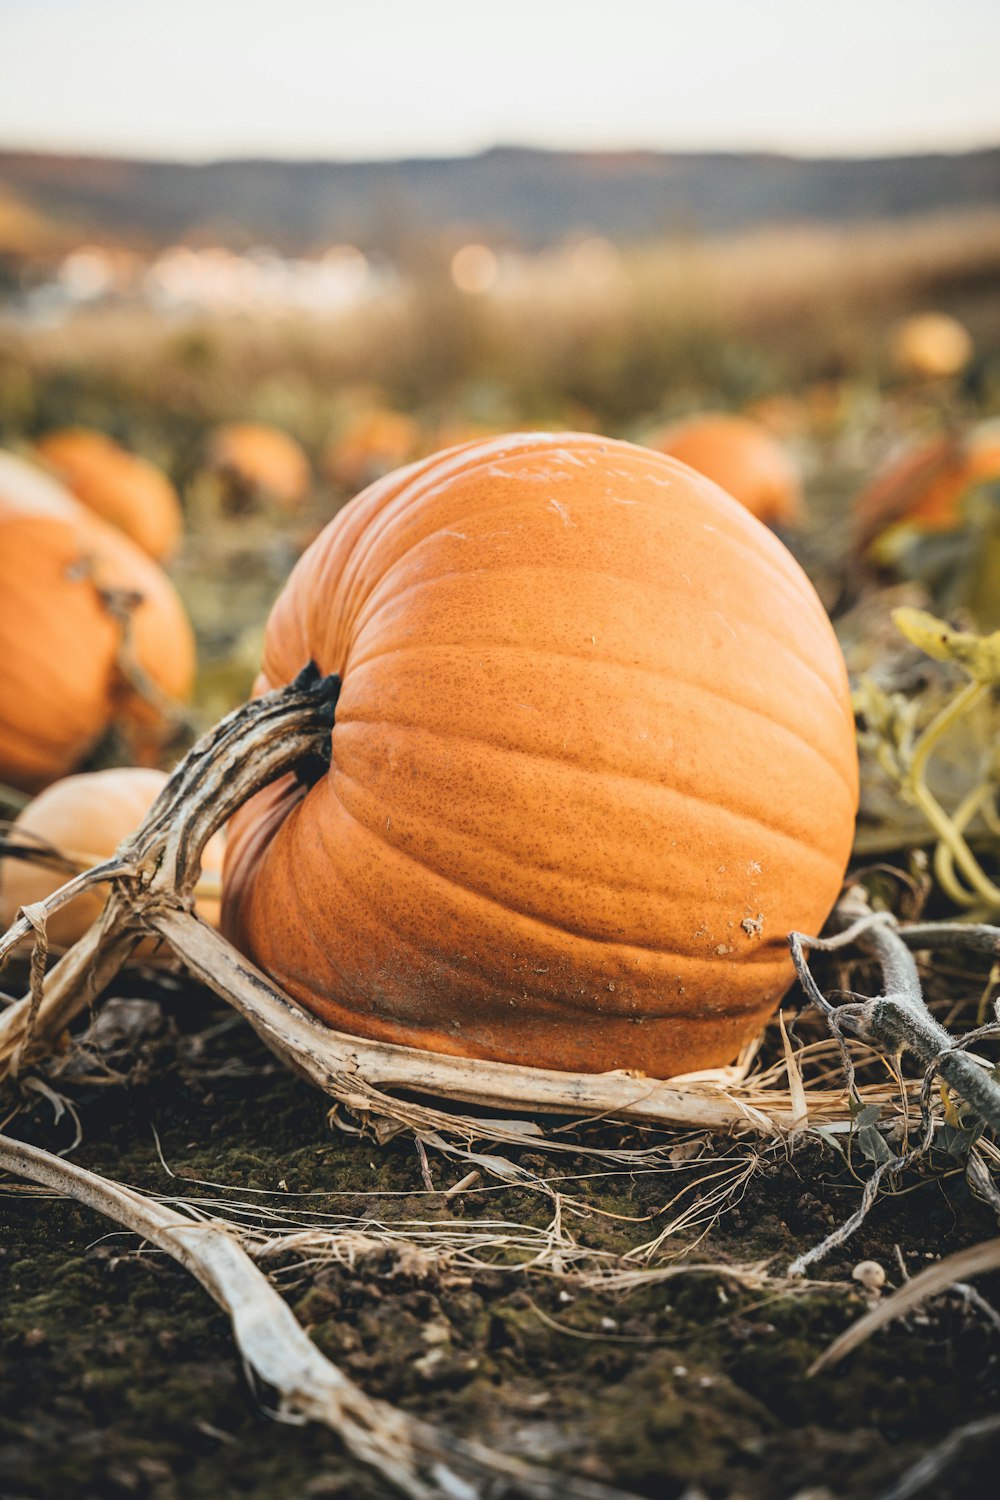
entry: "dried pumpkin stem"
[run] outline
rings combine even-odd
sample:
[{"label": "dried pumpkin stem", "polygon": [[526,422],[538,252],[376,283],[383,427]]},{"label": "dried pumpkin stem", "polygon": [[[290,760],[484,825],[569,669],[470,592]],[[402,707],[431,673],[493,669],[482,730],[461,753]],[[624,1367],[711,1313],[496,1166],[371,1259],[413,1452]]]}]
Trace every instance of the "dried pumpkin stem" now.
[{"label": "dried pumpkin stem", "polygon": [[[10,1071],[13,1056],[25,1060],[29,1017],[32,1051],[41,1052],[109,981],[126,960],[144,930],[149,930],[148,913],[154,910],[186,908],[192,902],[204,848],[214,832],[255,792],[285,772],[329,761],[331,728],[340,681],[335,677],[321,678],[315,666],[309,666],[287,687],[253,701],[227,717],[189,752],[153,805],[140,828],[121,844],[113,859],[67,883],[35,908],[44,914],[52,912],[92,885],[108,882],[114,887],[102,917],[48,974],[41,999],[29,995],[0,1014],[0,1078]],[[0,960],[34,930],[32,922],[21,916],[0,941]]]},{"label": "dried pumpkin stem", "polygon": [[247,1365],[267,1385],[278,1392],[286,1415],[318,1421],[334,1430],[354,1457],[371,1467],[412,1500],[445,1500],[460,1495],[520,1495],[532,1500],[635,1500],[621,1490],[568,1475],[560,1475],[474,1443],[457,1439],[365,1393],[314,1346],[287,1305],[238,1242],[231,1226],[189,1217],[126,1186],[104,1178],[38,1148],[0,1135],[0,1168],[73,1198],[158,1246],[191,1273],[231,1318],[235,1340]]},{"label": "dried pumpkin stem", "polygon": [[150,890],[182,898],[190,897],[199,874],[202,854],[210,838],[250,797],[283,774],[329,764],[331,731],[340,684],[338,677],[321,677],[316,667],[310,663],[289,686],[258,698],[226,717],[194,746],[167,782],[139,830],[121,845],[117,856],[144,869]]}]

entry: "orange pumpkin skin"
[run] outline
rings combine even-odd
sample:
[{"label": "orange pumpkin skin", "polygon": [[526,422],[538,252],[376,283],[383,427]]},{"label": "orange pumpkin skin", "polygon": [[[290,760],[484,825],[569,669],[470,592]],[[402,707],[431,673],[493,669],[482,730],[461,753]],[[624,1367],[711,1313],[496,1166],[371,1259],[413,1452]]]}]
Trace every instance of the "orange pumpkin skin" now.
[{"label": "orange pumpkin skin", "polygon": [[311,478],[308,459],[297,441],[282,430],[265,424],[233,423],[222,427],[214,434],[209,451],[209,465],[252,492],[258,492],[284,506],[296,506],[307,494]]},{"label": "orange pumpkin skin", "polygon": [[790,929],[818,930],[837,896],[853,836],[858,767],[845,669],[832,629],[810,584],[782,544],[719,488],[683,466],[643,448],[590,436],[529,434],[474,443],[388,476],[344,508],[300,560],[269,619],[259,692],[287,683],[308,659],[342,678],[329,772],[307,791],[287,777],[250,801],[229,824],[222,928],[305,1008],[345,1031],[448,1053],[571,1070],[640,1069],[660,1077],[729,1061],[773,1010],[793,978],[785,938]]},{"label": "orange pumpkin skin", "polygon": [[798,469],[786,449],[763,425],[747,417],[725,413],[701,413],[673,424],[652,437],[649,446],[686,464],[721,486],[753,515],[769,525],[793,526],[802,518],[802,485]]},{"label": "orange pumpkin skin", "polygon": [[[152,768],[118,767],[66,777],[49,786],[18,815],[13,828],[22,836],[35,836],[86,869],[112,856],[121,841],[135,831],[168,781],[167,773]],[[10,926],[20,906],[41,900],[57,889],[68,877],[52,867],[12,858],[0,861],[0,927]],[[66,948],[76,941],[99,916],[107,895],[106,885],[83,893],[48,917],[47,936],[52,948]],[[208,843],[202,859],[203,875],[221,875],[225,839],[218,833]],[[210,897],[199,900],[195,909],[202,918],[217,927],[219,918],[219,901]],[[155,939],[140,946],[139,957],[147,958],[160,946]]]},{"label": "orange pumpkin skin", "polygon": [[39,457],[85,506],[133,539],[149,556],[162,561],[176,553],[182,534],[182,517],[178,495],[167,477],[149,461],[130,453],[99,431],[73,427],[49,434],[35,446]]},{"label": "orange pumpkin skin", "polygon": [[863,550],[883,528],[902,520],[923,531],[948,531],[960,524],[962,499],[977,485],[992,479],[1000,480],[1000,427],[989,424],[963,437],[942,435],[897,453],[858,496],[854,505],[855,541]]},{"label": "orange pumpkin skin", "polygon": [[165,727],[160,713],[131,687],[118,667],[124,631],[103,600],[101,590],[126,590],[141,597],[131,613],[131,649],[134,659],[162,693],[174,700],[188,697],[194,677],[194,644],[191,629],[178,596],[162,570],[126,537],[91,514],[45,473],[8,454],[0,453],[0,724],[0,780],[34,791],[76,767],[114,720],[124,719],[137,736],[137,748],[146,751],[159,740]]}]

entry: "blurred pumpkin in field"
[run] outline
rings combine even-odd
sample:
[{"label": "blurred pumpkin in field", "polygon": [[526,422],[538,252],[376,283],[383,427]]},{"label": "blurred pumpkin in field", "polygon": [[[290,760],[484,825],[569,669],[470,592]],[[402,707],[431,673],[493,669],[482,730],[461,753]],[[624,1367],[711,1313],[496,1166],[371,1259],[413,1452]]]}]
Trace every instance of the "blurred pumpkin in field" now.
[{"label": "blurred pumpkin in field", "polygon": [[893,458],[858,497],[854,508],[854,543],[857,554],[903,578],[922,583],[941,613],[960,608],[970,611],[980,630],[1000,628],[1000,424],[992,423],[965,433],[946,434],[906,448]]},{"label": "blurred pumpkin in field", "polygon": [[354,492],[388,472],[401,466],[417,455],[420,447],[420,429],[414,418],[404,413],[386,408],[374,408],[356,414],[338,437],[327,447],[323,462],[324,472],[339,487]]},{"label": "blurred pumpkin in field", "polygon": [[[19,907],[44,899],[72,875],[94,867],[112,856],[121,841],[134,832],[169,779],[166,773],[153,768],[119,767],[69,776],[50,785],[25,807],[0,842],[8,852],[0,860],[0,930],[11,925]],[[76,941],[99,915],[108,891],[104,885],[85,892],[47,918],[47,938],[53,947],[66,948]],[[224,837],[217,833],[206,846],[196,908],[199,915],[213,926],[218,926]],[[51,858],[37,862],[23,857],[20,851],[36,849]]]},{"label": "blurred pumpkin in field", "polygon": [[162,569],[126,536],[91,513],[45,472],[10,454],[0,455],[0,780],[34,791],[78,766],[114,722],[124,729],[140,759],[151,754],[171,729],[173,705],[189,696],[195,672],[194,638],[179,597]]},{"label": "blurred pumpkin in field", "polygon": [[746,415],[752,420],[760,423],[779,440],[794,437],[801,433],[808,426],[808,415],[804,402],[800,397],[786,393],[779,393],[758,398],[747,406]]},{"label": "blurred pumpkin in field", "polygon": [[764,524],[782,527],[794,526],[802,517],[802,483],[798,467],[782,443],[758,422],[741,415],[709,411],[685,418],[662,429],[647,440],[647,446],[682,462],[719,485]]},{"label": "blurred pumpkin in field", "polygon": [[295,507],[308,494],[311,478],[309,462],[300,444],[286,432],[269,424],[231,423],[221,427],[213,434],[208,451],[208,465],[232,488],[230,498],[235,507],[261,498],[285,507]]},{"label": "blurred pumpkin in field", "polygon": [[76,427],[52,432],[36,443],[36,452],[43,463],[86,507],[133,539],[144,551],[157,560],[166,560],[178,549],[182,533],[182,517],[178,495],[167,477],[151,463],[129,452],[100,431]]},{"label": "blurred pumpkin in field", "polygon": [[476,441],[480,441],[499,434],[500,429],[485,423],[464,422],[459,420],[441,422],[434,430],[429,441],[424,443],[421,457]]},{"label": "blurred pumpkin in field", "polygon": [[974,352],[973,340],[965,327],[955,318],[943,313],[929,312],[911,316],[898,325],[891,338],[891,355],[894,366],[903,375],[921,378],[945,378],[957,375],[969,364]]},{"label": "blurred pumpkin in field", "polygon": [[924,532],[950,530],[960,525],[962,501],[980,484],[1000,478],[1000,423],[988,423],[965,433],[943,433],[922,442],[908,444],[892,455],[854,502],[855,545],[863,551],[892,524],[903,524]]}]

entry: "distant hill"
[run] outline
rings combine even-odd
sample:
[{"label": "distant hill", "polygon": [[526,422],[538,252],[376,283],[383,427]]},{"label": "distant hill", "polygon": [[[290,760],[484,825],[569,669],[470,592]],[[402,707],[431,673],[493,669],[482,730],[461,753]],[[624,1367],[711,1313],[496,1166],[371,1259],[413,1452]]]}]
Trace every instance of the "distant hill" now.
[{"label": "distant hill", "polygon": [[434,231],[475,232],[534,248],[581,230],[628,241],[665,234],[723,232],[782,221],[841,222],[1000,206],[1000,148],[967,153],[869,159],[805,159],[763,154],[580,153],[497,147],[476,157],[372,162],[235,160],[202,165],[0,151],[0,191],[29,212],[81,232],[160,244],[185,238],[241,247],[264,241],[290,251],[345,241],[392,250],[407,239]]}]

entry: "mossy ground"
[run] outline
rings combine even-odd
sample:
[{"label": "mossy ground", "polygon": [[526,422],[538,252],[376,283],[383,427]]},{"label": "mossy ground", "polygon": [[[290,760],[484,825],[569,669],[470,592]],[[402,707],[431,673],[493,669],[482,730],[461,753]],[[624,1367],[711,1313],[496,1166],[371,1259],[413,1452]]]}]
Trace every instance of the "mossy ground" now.
[{"label": "mossy ground", "polygon": [[[299,1272],[285,1293],[320,1347],[367,1390],[459,1432],[653,1498],[695,1494],[785,1500],[802,1492],[872,1498],[957,1425],[995,1410],[1000,1387],[1000,1338],[983,1317],[954,1297],[874,1338],[835,1372],[806,1380],[808,1364],[865,1307],[849,1270],[862,1257],[877,1258],[896,1281],[895,1244],[911,1268],[994,1232],[988,1212],[969,1197],[962,1175],[922,1174],[904,1194],[880,1201],[863,1233],[819,1271],[831,1284],[806,1294],[762,1296],[713,1274],[682,1277],[623,1296],[579,1290],[554,1277],[507,1268],[426,1270],[389,1251]],[[223,1315],[179,1267],[81,1207],[10,1189],[0,1200],[0,1493],[5,1500],[65,1497],[384,1496],[385,1486],[346,1457],[331,1433],[274,1421],[267,1392],[248,1386]],[[332,1128],[324,1098],[282,1069],[223,1007],[192,988],[159,990],[136,1035],[111,1040],[105,1058],[118,1078],[60,1085],[79,1113],[85,1135],[73,1159],[148,1191],[368,1218],[375,1223],[501,1219],[544,1226],[553,1212],[548,1195],[484,1182],[450,1200],[427,1192],[412,1139],[401,1134],[384,1145]],[[816,1143],[762,1159],[740,1203],[689,1253],[698,1262],[745,1263],[772,1255],[777,1269],[851,1211],[860,1188]],[[677,1181],[665,1172],[586,1176],[570,1186],[583,1214],[572,1225],[581,1242],[622,1253],[654,1236]],[[935,1489],[939,1499],[976,1492],[999,1455],[980,1444],[954,1465]],[[41,1099],[15,1122],[20,1134],[56,1150],[70,1144],[73,1126]],[[466,1174],[464,1166],[431,1153],[430,1170],[442,1190]],[[594,1173],[592,1158],[545,1160],[548,1173]],[[543,1165],[535,1147],[520,1159]]]}]

